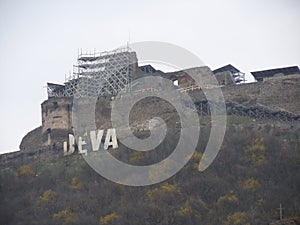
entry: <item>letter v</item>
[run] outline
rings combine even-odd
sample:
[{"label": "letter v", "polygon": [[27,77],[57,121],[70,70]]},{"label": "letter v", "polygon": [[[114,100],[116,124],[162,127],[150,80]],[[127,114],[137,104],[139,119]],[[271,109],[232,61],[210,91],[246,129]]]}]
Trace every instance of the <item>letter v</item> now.
[{"label": "letter v", "polygon": [[96,135],[96,131],[90,131],[90,137],[93,151],[98,151],[100,147],[101,141],[103,134],[103,130],[97,130],[97,137]]}]

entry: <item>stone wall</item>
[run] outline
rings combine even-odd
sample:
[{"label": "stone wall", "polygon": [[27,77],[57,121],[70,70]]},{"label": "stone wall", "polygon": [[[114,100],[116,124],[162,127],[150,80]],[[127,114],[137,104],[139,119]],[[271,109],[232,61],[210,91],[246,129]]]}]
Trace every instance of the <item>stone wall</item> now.
[{"label": "stone wall", "polygon": [[72,98],[64,97],[52,97],[45,101],[41,104],[42,114],[42,132],[50,131],[54,129],[62,129],[66,130],[70,128],[71,124],[72,102]]},{"label": "stone wall", "polygon": [[50,159],[55,159],[63,157],[63,152],[61,147],[51,148],[53,147],[47,146],[43,146],[45,147],[36,148],[35,151],[28,152],[26,151],[21,151],[2,154],[0,156],[0,168],[14,167],[18,167],[22,165],[30,163],[33,161],[37,161],[41,162],[43,161],[47,161]]},{"label": "stone wall", "polygon": [[[90,114],[91,105],[90,101],[83,99],[80,100],[80,104],[85,106],[80,109],[73,108],[73,98],[50,98],[42,103],[42,126],[28,133],[23,139],[20,146],[20,150],[30,152],[46,146],[53,148],[61,146],[63,141],[67,139],[67,134],[73,131],[72,122],[72,110],[81,114],[80,120],[76,121],[76,117],[73,122],[77,122],[77,127],[91,130],[91,128],[96,126],[101,129],[107,129],[111,127],[110,115],[111,103],[112,96],[100,97],[96,105],[96,118],[95,123],[90,124],[91,127],[81,127],[86,124],[85,117],[95,116]],[[282,110],[300,115],[300,74],[270,78],[260,82],[236,85],[234,84],[222,86],[221,87],[225,100],[229,102],[235,102],[243,105],[246,107],[260,104],[266,106],[275,111]],[[196,90],[189,93],[194,101],[206,101],[203,91]],[[193,68],[188,73],[201,74],[205,72],[204,77],[201,81],[204,85],[206,81],[205,76],[210,76],[211,73],[205,73],[208,68]],[[148,112],[155,112],[165,107],[152,103],[153,108]],[[166,77],[179,77],[183,75],[182,72],[167,73]],[[166,111],[170,112],[169,119],[172,118],[172,109],[167,107]],[[133,115],[138,116],[138,112],[133,112]],[[142,119],[148,114],[140,115]],[[76,110],[84,110],[81,112]]]},{"label": "stone wall", "polygon": [[[230,101],[239,103],[248,106],[259,104],[264,105],[276,111],[281,110],[290,112],[294,114],[300,114],[300,74],[291,75],[280,77],[275,77],[266,79],[262,82],[249,83],[237,85],[226,85],[221,87],[222,91],[225,101]],[[203,93],[196,90],[190,93],[195,101],[205,101],[206,99]]]},{"label": "stone wall", "polygon": [[31,131],[23,137],[19,147],[22,152],[32,153],[37,151],[39,149],[62,148],[62,144],[67,138],[72,125],[71,126],[72,114],[72,105],[73,103],[72,98],[63,97],[65,98],[52,97],[45,101],[41,104],[42,118],[42,126],[39,127]]},{"label": "stone wall", "polygon": [[19,147],[21,151],[25,151],[29,152],[33,151],[38,148],[40,148],[44,145],[46,144],[46,137],[43,138],[42,129],[41,125],[40,127],[37,128],[31,131],[24,136],[21,142]]},{"label": "stone wall", "polygon": [[[222,89],[223,94],[226,101],[231,101],[246,105],[261,104],[269,107],[275,110],[283,110],[291,112],[291,113],[300,114],[300,104],[298,104],[300,97],[300,74],[274,77],[266,79],[262,82],[236,85],[233,81],[231,74],[227,72],[224,72],[216,75],[217,80]],[[72,115],[73,99],[65,97],[56,98],[52,97],[42,103],[42,133],[49,133],[53,130],[72,130]],[[170,80],[178,79],[179,83],[179,87],[185,87],[187,84],[192,85],[193,81],[187,78],[189,73],[190,74],[201,77],[200,81],[205,87],[210,81],[210,76],[214,76],[208,67],[198,67],[185,70],[168,73],[164,73],[160,71],[155,71],[155,73],[145,73],[140,70],[134,71],[135,76],[134,79],[151,75],[156,76],[161,76]],[[86,101],[82,99],[80,104],[85,106],[77,110],[83,110],[80,114],[84,120],[85,114],[88,118],[88,113],[91,106],[90,102]],[[201,101],[205,100],[205,97],[201,91],[196,90],[195,92],[190,93],[196,101]],[[112,96],[109,96],[107,100],[100,102],[110,102]],[[97,111],[101,110],[102,106],[97,104]],[[102,118],[101,121],[97,120],[97,124],[105,122]],[[81,126],[80,121],[75,121],[74,122],[78,122],[77,127]]]},{"label": "stone wall", "polygon": [[215,76],[220,86],[221,85],[228,85],[235,84],[235,83],[232,73],[228,71],[223,71],[225,72],[216,73]]},{"label": "stone wall", "polygon": [[295,75],[291,75],[264,79],[261,86],[260,94],[258,97],[258,102],[262,104],[266,105],[270,107],[288,111],[293,113],[300,114],[300,74]]}]

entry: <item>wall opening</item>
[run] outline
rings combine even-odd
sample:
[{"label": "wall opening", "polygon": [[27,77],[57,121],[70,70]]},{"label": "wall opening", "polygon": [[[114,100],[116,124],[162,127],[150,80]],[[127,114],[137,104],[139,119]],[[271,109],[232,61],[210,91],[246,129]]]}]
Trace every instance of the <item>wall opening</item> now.
[{"label": "wall opening", "polygon": [[53,102],[54,109],[57,109],[58,107],[58,103],[57,102]]},{"label": "wall opening", "polygon": [[173,79],[173,84],[174,86],[178,86],[179,84],[178,83],[178,79],[174,80]]}]

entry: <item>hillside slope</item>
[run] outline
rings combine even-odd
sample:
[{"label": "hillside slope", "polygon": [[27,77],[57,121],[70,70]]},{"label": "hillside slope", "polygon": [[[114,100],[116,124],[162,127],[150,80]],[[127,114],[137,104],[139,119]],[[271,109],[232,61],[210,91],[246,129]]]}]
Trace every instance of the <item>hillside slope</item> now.
[{"label": "hillside slope", "polygon": [[[122,224],[126,225],[181,224],[190,225],[201,224],[205,225],[260,224],[268,224],[279,219],[278,207],[281,203],[284,208],[284,218],[289,218],[296,222],[300,220],[300,130],[296,128],[290,129],[268,125],[254,127],[242,118],[231,118],[221,151],[211,166],[205,172],[199,172],[197,169],[202,150],[209,132],[209,127],[204,127],[201,131],[201,137],[198,148],[190,161],[179,173],[164,182],[146,187],[130,187],[116,184],[103,178],[90,168],[81,155],[76,154],[66,157],[62,157],[62,149],[57,149],[46,157],[37,154],[31,158],[18,158],[12,163],[1,163],[0,182],[0,224],[32,224],[91,224]],[[116,157],[135,165],[148,164],[160,157],[164,158],[166,153],[159,152],[155,154],[137,153],[121,146],[116,150],[111,153]],[[168,136],[163,147],[168,148],[175,140]]]}]

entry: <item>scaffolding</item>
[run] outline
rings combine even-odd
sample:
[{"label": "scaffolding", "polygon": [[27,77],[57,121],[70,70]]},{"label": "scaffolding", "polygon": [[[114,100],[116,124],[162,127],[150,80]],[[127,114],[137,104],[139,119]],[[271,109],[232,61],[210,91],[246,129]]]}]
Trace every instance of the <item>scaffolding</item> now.
[{"label": "scaffolding", "polygon": [[236,84],[244,84],[246,81],[245,77],[245,73],[238,71],[240,72],[237,72],[232,74],[234,80]]},{"label": "scaffolding", "polygon": [[132,74],[135,68],[137,62],[136,53],[131,51],[128,47],[124,48],[120,48],[112,51],[99,53],[85,54],[81,53],[78,55],[77,64],[73,68],[73,75],[66,81],[64,85],[61,85],[49,83],[47,85],[48,97],[70,97],[74,96],[79,97],[95,97],[99,96],[115,95],[121,91],[121,90],[125,92],[130,91],[130,86],[132,78]]},{"label": "scaffolding", "polygon": [[230,64],[227,65],[217,69],[213,70],[213,73],[216,74],[221,72],[225,72],[227,71],[231,72],[232,76],[232,79],[233,77],[235,83],[238,84],[242,84],[246,82],[245,75],[246,74],[242,72]]}]

